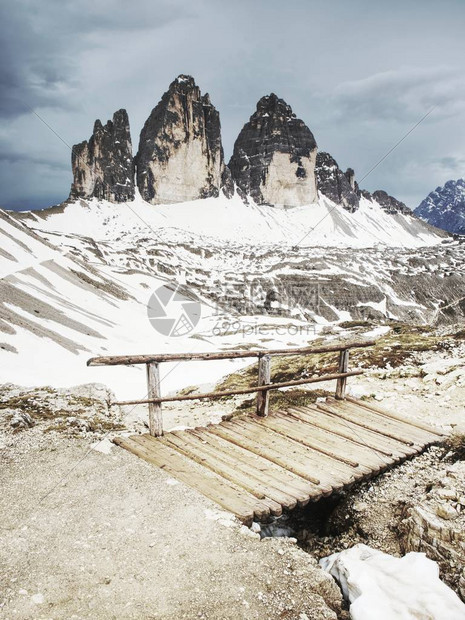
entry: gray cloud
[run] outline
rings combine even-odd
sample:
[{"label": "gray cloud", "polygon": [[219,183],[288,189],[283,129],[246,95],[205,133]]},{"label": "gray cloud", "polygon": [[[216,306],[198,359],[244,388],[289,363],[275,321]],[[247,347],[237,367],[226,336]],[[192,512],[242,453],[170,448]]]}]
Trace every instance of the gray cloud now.
[{"label": "gray cloud", "polygon": [[24,164],[30,165],[39,166],[57,171],[68,171],[69,167],[68,163],[64,161],[54,161],[48,160],[42,157],[22,152],[16,153],[12,151],[4,152],[0,151],[0,161],[9,164],[26,163]]},{"label": "gray cloud", "polygon": [[38,5],[30,0],[17,0],[13,3],[3,3],[0,10],[0,19],[2,34],[0,48],[2,60],[0,68],[0,115],[9,118],[30,112],[31,108],[42,107],[73,109],[72,95],[74,90],[82,86],[76,76],[79,71],[79,54],[83,45],[91,49],[99,45],[98,38],[110,33],[118,33],[124,45],[124,32],[133,34],[139,30],[156,30],[179,19],[179,10],[183,7],[183,18],[187,18],[191,12],[177,0],[162,2],[144,2],[137,11],[132,3],[116,3],[111,0],[96,2],[92,0],[73,2],[58,0],[47,0]]},{"label": "gray cloud", "polygon": [[454,176],[464,176],[460,169],[465,150],[464,89],[457,60],[465,56],[462,28],[465,6],[462,0],[423,0],[420,11],[417,0],[393,0],[389,3],[374,3],[370,0],[334,0],[330,4],[319,0],[291,0],[285,7],[281,0],[133,0],[130,4],[114,0],[18,0],[2,5],[0,17],[0,115],[5,121],[0,129],[0,204],[17,208],[45,206],[66,198],[71,180],[69,149],[30,112],[33,108],[70,146],[89,137],[95,119],[108,120],[116,109],[125,107],[129,113],[134,149],[144,121],[176,74],[190,72],[220,111],[226,157],[230,156],[235,137],[255,108],[256,100],[272,91],[287,100],[313,131],[320,148],[331,152],[342,167],[354,167],[359,178],[433,105],[438,105],[432,115],[363,182],[367,189],[383,188],[414,206],[433,188]]},{"label": "gray cloud", "polygon": [[457,157],[449,156],[441,158],[433,163],[439,168],[446,171],[447,173],[452,175],[457,174],[461,176],[465,176],[465,157]]},{"label": "gray cloud", "polygon": [[341,118],[356,117],[363,121],[393,120],[398,121],[407,120],[413,122],[423,116],[428,110],[435,109],[433,119],[455,116],[465,110],[465,84],[462,70],[441,66],[424,68],[420,67],[404,67],[375,74],[359,80],[343,82],[336,88],[331,102],[335,113]]}]

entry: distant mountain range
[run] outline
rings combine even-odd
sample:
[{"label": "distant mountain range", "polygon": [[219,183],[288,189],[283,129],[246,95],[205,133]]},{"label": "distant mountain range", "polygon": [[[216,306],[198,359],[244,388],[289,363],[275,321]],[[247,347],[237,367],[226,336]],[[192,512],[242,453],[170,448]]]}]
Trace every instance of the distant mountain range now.
[{"label": "distant mountain range", "polygon": [[450,180],[442,187],[438,187],[427,196],[415,210],[414,213],[423,220],[434,226],[455,234],[465,235],[465,181],[461,178],[457,180]]}]

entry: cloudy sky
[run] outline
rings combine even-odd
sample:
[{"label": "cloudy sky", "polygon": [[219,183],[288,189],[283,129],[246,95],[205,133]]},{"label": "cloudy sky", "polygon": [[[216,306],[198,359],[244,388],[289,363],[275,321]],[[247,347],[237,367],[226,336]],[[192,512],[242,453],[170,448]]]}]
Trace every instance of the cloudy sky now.
[{"label": "cloudy sky", "polygon": [[414,208],[428,192],[447,180],[465,176],[465,122],[464,35],[465,2],[461,0],[286,0],[75,0],[10,0],[1,7],[0,132],[0,207],[17,209],[40,208],[66,199],[71,181],[69,146],[89,137],[96,117],[105,122],[120,107],[128,109],[135,151],[142,124],[176,74],[192,73],[203,92],[208,92],[221,115],[226,160],[230,155],[235,138],[262,95],[274,92],[286,100],[313,131],[320,149],[331,153],[342,168],[354,167],[358,180],[434,106],[431,113],[361,185],[370,190],[385,189]]}]

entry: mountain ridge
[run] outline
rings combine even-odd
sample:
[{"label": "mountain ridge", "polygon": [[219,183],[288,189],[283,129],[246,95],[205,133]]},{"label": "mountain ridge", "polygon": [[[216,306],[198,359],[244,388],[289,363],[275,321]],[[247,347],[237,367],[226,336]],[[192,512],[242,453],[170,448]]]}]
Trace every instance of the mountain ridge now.
[{"label": "mountain ridge", "polygon": [[462,177],[460,179],[447,181],[443,186],[439,186],[429,194],[414,211],[415,215],[432,225],[454,234],[465,235],[465,181]]}]

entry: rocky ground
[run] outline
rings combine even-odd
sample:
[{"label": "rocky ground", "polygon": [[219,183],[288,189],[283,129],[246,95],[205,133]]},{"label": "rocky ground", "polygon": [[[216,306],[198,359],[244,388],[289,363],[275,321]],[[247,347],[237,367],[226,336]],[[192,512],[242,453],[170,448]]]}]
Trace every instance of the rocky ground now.
[{"label": "rocky ground", "polygon": [[363,543],[392,555],[399,556],[410,551],[422,551],[440,564],[441,578],[465,600],[465,575],[463,559],[465,550],[465,496],[465,462],[454,460],[454,453],[442,446],[433,446],[423,454],[372,480],[364,483],[342,495],[322,502],[318,512],[306,509],[287,518],[281,524],[275,523],[269,530],[265,528],[264,534],[274,534],[278,526],[278,534],[297,537],[300,545],[314,557],[321,558],[359,543]]},{"label": "rocky ground", "polygon": [[0,508],[1,538],[0,553],[1,611],[4,618],[51,619],[181,618],[230,619],[245,618],[335,619],[341,610],[341,597],[335,582],[317,566],[316,560],[298,548],[295,542],[270,539],[261,542],[259,535],[244,527],[201,495],[175,481],[160,470],[115,447],[107,453],[91,449],[95,439],[58,432],[43,433],[38,424],[31,429],[3,436],[1,477],[2,496]]},{"label": "rocky ground", "polygon": [[[144,407],[121,410],[108,406],[112,396],[103,386],[89,385],[67,390],[24,388],[9,384],[0,387],[0,445],[2,497],[0,503],[1,538],[0,553],[1,608],[5,618],[288,618],[297,620],[346,617],[340,592],[334,582],[316,565],[319,558],[360,542],[398,556],[413,549],[423,551],[440,563],[442,578],[463,597],[465,498],[463,440],[457,439],[454,447],[436,447],[342,496],[317,505],[271,527],[254,525],[254,531],[245,528],[205,498],[134,456],[115,447],[109,440],[116,434],[145,430],[146,412]],[[380,400],[383,406],[450,430],[459,438],[463,430],[463,405],[465,393],[465,344],[460,337],[448,339],[450,346],[420,346],[410,355],[397,354],[402,363],[372,358],[365,376],[351,379],[350,388],[357,397]],[[189,424],[202,424],[234,413],[242,401],[232,399],[211,404],[165,407],[166,428]],[[287,538],[265,537],[286,534]]]}]

